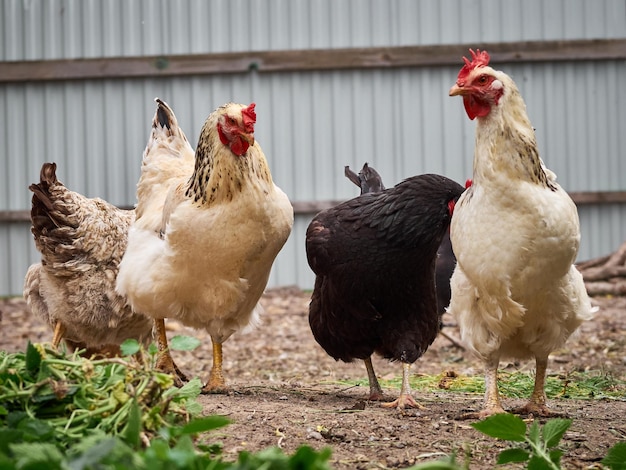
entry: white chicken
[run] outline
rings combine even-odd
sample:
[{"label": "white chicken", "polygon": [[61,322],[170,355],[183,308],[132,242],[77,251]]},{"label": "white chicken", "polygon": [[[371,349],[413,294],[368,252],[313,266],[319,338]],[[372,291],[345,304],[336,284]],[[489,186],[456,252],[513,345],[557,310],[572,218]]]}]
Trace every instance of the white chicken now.
[{"label": "white chicken", "polygon": [[504,411],[498,394],[497,371],[501,357],[526,358],[535,357],[536,373],[534,389],[528,403],[515,412],[546,416],[552,414],[546,403],[544,387],[549,354],[562,346],[583,321],[591,318],[592,308],[581,275],[574,265],[580,241],[579,221],[576,207],[566,192],[557,184],[555,174],[544,166],[537,148],[534,131],[526,112],[525,104],[513,80],[504,73],[489,67],[489,54],[484,51],[471,51],[472,61],[466,59],[449,96],[462,95],[468,118],[477,120],[472,186],[458,200],[451,223],[451,240],[458,263],[451,280],[451,301],[449,310],[458,320],[463,341],[485,361],[485,401],[480,418]]},{"label": "white chicken", "polygon": [[24,296],[33,313],[54,328],[53,345],[57,346],[63,338],[71,349],[86,349],[86,356],[97,353],[112,354],[119,353],[118,345],[127,339],[132,338],[146,343],[151,339],[152,323],[149,317],[131,311],[124,298],[115,292],[115,283],[118,267],[126,247],[128,230],[134,218],[134,211],[122,210],[99,198],[88,198],[67,188],[56,177],[56,163],[43,163],[40,174],[40,182],[30,185],[29,189],[33,192],[31,214],[32,230],[36,247],[41,254],[41,262],[31,265],[26,274],[24,284]]},{"label": "white chicken", "polygon": [[163,318],[175,318],[187,326],[207,329],[213,343],[213,364],[204,392],[222,391],[226,388],[222,370],[222,344],[234,333],[254,320],[258,310],[257,303],[267,283],[273,261],[289,236],[293,222],[293,209],[285,193],[274,184],[265,156],[254,138],[255,106],[230,103],[220,107],[208,117],[201,131],[195,155],[168,104],[157,99],[157,109],[150,138],[145,151],[137,193],[136,220],[130,230],[128,247],[121,263],[117,283],[118,292],[127,297],[133,309],[154,318],[158,345],[160,352],[157,367],[176,374],[176,368],[167,347]]}]

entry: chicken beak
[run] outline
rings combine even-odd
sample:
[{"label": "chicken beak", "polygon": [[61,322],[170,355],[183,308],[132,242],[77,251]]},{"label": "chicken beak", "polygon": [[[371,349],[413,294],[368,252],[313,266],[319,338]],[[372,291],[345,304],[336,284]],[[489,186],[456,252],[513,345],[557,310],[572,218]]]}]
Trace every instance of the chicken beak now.
[{"label": "chicken beak", "polygon": [[456,82],[451,88],[449,91],[449,96],[452,96],[463,95],[467,94],[467,88],[466,90],[463,86],[459,86]]},{"label": "chicken beak", "polygon": [[248,143],[251,147],[254,146],[255,142],[254,134],[242,133],[240,135],[243,140]]}]

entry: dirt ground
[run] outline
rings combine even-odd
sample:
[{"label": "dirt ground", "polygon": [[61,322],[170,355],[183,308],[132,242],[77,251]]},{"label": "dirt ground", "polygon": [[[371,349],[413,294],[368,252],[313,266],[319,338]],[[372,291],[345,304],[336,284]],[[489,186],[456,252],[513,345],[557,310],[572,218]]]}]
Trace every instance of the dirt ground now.
[{"label": "dirt ground", "polygon": [[[486,437],[473,429],[461,414],[481,408],[482,395],[414,390],[413,395],[426,409],[401,412],[380,407],[378,403],[367,402],[368,386],[364,365],[360,361],[349,364],[333,361],[314,341],[308,325],[307,313],[309,294],[294,288],[284,288],[267,292],[262,301],[265,312],[257,329],[234,336],[224,344],[224,371],[232,393],[200,397],[206,414],[221,414],[230,418],[233,423],[207,437],[208,442],[222,442],[225,457],[233,459],[240,450],[254,451],[277,445],[290,454],[303,443],[318,449],[332,447],[332,467],[338,469],[374,469],[403,468],[456,452],[461,461],[468,455],[471,469],[493,468],[499,450],[509,445]],[[582,326],[578,335],[570,339],[565,348],[551,355],[549,374],[577,371],[595,371],[626,380],[626,298],[596,298],[593,303],[601,307],[594,320]],[[626,440],[626,399],[622,400],[550,400],[550,407],[574,420],[562,442],[564,469],[601,468],[599,462],[614,443]],[[31,315],[21,299],[0,300],[1,321],[0,349],[11,351],[24,350],[27,339],[36,342],[51,341],[51,331]],[[482,375],[482,365],[468,353],[441,335],[412,369],[412,374],[439,374],[448,370],[463,375]],[[170,335],[187,334],[203,339],[203,345],[191,353],[174,351],[174,357],[185,372],[206,379],[211,362],[211,344],[207,335],[169,322]],[[374,366],[379,378],[393,378],[401,376],[401,366],[375,357]],[[445,314],[443,331],[452,338],[459,337],[453,320]],[[500,367],[510,370],[531,370],[533,365],[524,361],[518,364],[503,362]],[[523,400],[505,399],[505,409],[521,405]],[[390,399],[397,397],[398,389],[385,389]],[[341,380],[359,381],[357,386],[344,385]]]}]

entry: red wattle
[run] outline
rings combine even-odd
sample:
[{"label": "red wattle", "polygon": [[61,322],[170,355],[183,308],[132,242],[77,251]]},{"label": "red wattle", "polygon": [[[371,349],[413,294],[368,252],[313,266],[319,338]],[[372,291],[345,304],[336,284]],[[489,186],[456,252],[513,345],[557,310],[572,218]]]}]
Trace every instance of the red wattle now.
[{"label": "red wattle", "polygon": [[463,98],[464,106],[467,114],[471,121],[478,117],[483,117],[489,114],[491,107],[488,103],[482,101],[475,98],[470,95],[465,95]]},{"label": "red wattle", "polygon": [[249,143],[243,139],[239,135],[233,139],[233,140],[230,146],[231,151],[238,156],[243,156],[247,151],[249,147]]}]

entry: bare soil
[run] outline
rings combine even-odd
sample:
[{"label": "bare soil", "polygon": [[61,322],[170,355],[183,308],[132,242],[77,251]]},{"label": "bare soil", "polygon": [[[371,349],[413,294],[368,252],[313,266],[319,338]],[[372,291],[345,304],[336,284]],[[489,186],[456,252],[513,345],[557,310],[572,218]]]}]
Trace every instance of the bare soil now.
[{"label": "bare soil", "polygon": [[[480,409],[482,395],[445,391],[412,390],[414,397],[427,408],[402,412],[367,401],[368,385],[364,364],[359,361],[348,364],[333,361],[315,342],[309,329],[307,314],[309,294],[296,288],[271,290],[261,299],[266,312],[257,328],[233,336],[224,344],[224,371],[231,390],[228,394],[201,396],[205,413],[226,415],[233,423],[204,438],[209,442],[222,442],[225,457],[234,459],[241,450],[255,451],[277,445],[289,454],[302,444],[316,448],[331,447],[333,469],[376,469],[403,468],[456,452],[459,460],[469,459],[471,469],[494,468],[498,452],[509,444],[489,438],[474,430],[462,414]],[[609,374],[626,381],[626,297],[593,299],[600,309],[594,320],[583,325],[577,335],[569,340],[565,348],[552,354],[548,374],[566,374],[576,371]],[[564,399],[550,400],[550,407],[574,420],[562,442],[564,469],[602,468],[599,462],[615,442],[626,440],[626,400],[597,399],[583,400]],[[0,350],[23,351],[27,341],[40,342],[50,341],[53,332],[30,314],[22,299],[0,300],[1,323]],[[412,368],[413,374],[439,374],[451,371],[460,375],[482,375],[482,363],[441,334],[427,352]],[[211,363],[211,343],[206,333],[185,328],[175,322],[168,322],[169,335],[186,334],[203,340],[202,346],[191,352],[174,352],[174,357],[185,372],[206,379]],[[401,375],[401,365],[374,357],[374,366],[379,378],[395,378]],[[451,338],[458,338],[458,331],[452,319],[445,315],[443,332]],[[500,366],[509,370],[532,370],[533,363],[504,363]],[[505,399],[505,409],[524,404],[523,400]],[[397,397],[398,389],[385,389],[390,400]],[[356,386],[346,385],[343,380],[358,381]]]}]

